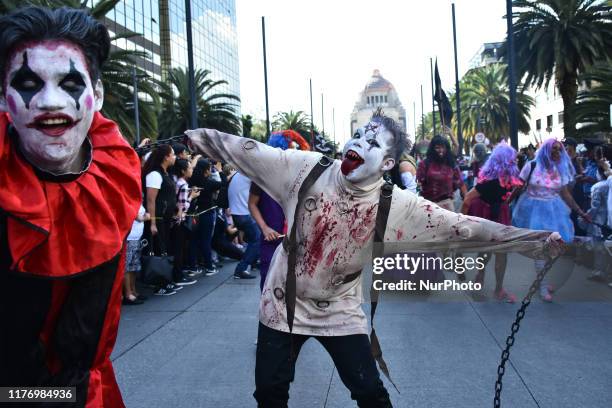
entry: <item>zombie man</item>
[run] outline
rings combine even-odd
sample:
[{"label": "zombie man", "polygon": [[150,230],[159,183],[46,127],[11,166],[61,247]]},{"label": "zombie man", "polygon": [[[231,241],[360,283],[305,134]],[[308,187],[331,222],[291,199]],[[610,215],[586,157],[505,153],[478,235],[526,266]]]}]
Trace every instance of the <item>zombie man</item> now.
[{"label": "zombie man", "polygon": [[115,341],[119,319],[124,255],[123,244],[138,210],[141,199],[139,162],[136,154],[122,137],[116,125],[99,114],[104,99],[99,69],[108,56],[110,45],[109,35],[105,27],[83,11],[68,9],[25,8],[0,18],[0,73],[2,80],[0,115],[0,287],[4,293],[0,297],[0,386],[76,386],[76,407],[124,407],[109,358]]},{"label": "zombie man", "polygon": [[[329,352],[343,381],[360,407],[391,407],[389,396],[380,378],[372,351],[381,351],[374,335],[368,340],[368,323],[361,306],[361,270],[376,241],[406,241],[439,242],[463,240],[495,242],[529,239],[544,240],[551,234],[504,226],[488,221],[452,213],[407,191],[385,185],[382,173],[391,169],[405,149],[405,135],[393,120],[380,114],[375,114],[367,125],[356,132],[343,148],[343,160],[329,161],[319,154],[299,151],[275,149],[251,140],[206,129],[187,131],[194,146],[209,156],[232,163],[279,203],[287,217],[289,234],[273,256],[260,301],[258,341],[256,363],[256,390],[254,395],[260,407],[287,407],[289,386],[294,377],[295,362],[301,347],[309,337],[315,337]],[[377,353],[377,361],[385,373],[384,362]]]}]

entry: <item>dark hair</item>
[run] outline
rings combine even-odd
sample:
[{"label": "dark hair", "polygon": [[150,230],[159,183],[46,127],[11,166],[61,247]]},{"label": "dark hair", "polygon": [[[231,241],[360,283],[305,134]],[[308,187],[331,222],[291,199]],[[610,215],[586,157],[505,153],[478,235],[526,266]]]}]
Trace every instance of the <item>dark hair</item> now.
[{"label": "dark hair", "polygon": [[446,137],[439,135],[435,135],[432,139],[429,144],[428,149],[426,155],[426,159],[428,163],[435,162],[440,162],[439,156],[436,154],[435,147],[439,145],[446,147],[446,155],[442,159],[442,163],[443,163],[453,168],[456,166],[456,160],[453,153],[451,149],[450,143]]},{"label": "dark hair", "polygon": [[149,157],[144,164],[142,174],[145,176],[152,171],[156,170],[161,167],[161,165],[166,157],[171,154],[173,148],[169,145],[165,144],[164,145],[160,145],[152,151]]},{"label": "dark hair", "polygon": [[100,78],[100,68],[108,57],[110,49],[110,39],[108,31],[105,26],[83,10],[63,7],[56,9],[52,9],[41,7],[25,7],[16,10],[9,14],[0,17],[0,73],[3,87],[6,74],[6,68],[10,58],[17,47],[29,41],[64,40],[77,45],[82,51],[87,61],[90,76],[93,82]]},{"label": "dark hair", "polygon": [[566,146],[572,146],[575,148],[576,148],[578,144],[576,139],[575,139],[571,137],[567,137],[563,140],[563,144]]},{"label": "dark hair", "polygon": [[[179,159],[177,158],[173,166],[172,171],[174,175],[178,178],[179,178],[183,177],[183,173],[189,169],[190,164],[189,160],[185,159]],[[176,150],[175,153],[176,155]]]},{"label": "dark hair", "polygon": [[206,178],[204,175],[205,171],[211,169],[211,162],[204,158],[200,158],[197,162],[193,172],[192,177],[190,181],[190,184],[197,187],[204,187],[204,183]]},{"label": "dark hair", "polygon": [[391,118],[385,115],[381,108],[378,108],[373,114],[370,121],[381,124],[383,126],[393,135],[393,144],[391,147],[391,156],[397,163],[399,160],[404,151],[410,149],[410,144],[406,134],[396,122]]},{"label": "dark hair", "polygon": [[184,144],[178,143],[173,143],[172,146],[175,153],[178,156],[185,151],[189,152],[187,148]]}]

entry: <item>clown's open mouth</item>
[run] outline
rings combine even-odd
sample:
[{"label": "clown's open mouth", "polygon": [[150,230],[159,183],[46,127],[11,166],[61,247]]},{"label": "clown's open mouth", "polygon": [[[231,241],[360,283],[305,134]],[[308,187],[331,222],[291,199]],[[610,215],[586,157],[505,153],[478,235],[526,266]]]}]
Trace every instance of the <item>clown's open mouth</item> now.
[{"label": "clown's open mouth", "polygon": [[365,162],[364,159],[360,156],[353,150],[348,150],[346,153],[341,165],[341,170],[345,176]]},{"label": "clown's open mouth", "polygon": [[68,130],[75,126],[80,121],[74,121],[70,116],[63,114],[45,114],[36,117],[33,122],[26,127],[39,130],[41,132],[49,136],[57,137],[63,135]]}]

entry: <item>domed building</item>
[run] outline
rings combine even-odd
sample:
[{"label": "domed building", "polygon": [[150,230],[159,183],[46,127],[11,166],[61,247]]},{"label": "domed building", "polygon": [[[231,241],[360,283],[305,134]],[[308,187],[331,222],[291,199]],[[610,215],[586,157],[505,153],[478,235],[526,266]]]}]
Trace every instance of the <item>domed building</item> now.
[{"label": "domed building", "polygon": [[381,75],[379,70],[375,69],[371,77],[361,92],[357,101],[351,114],[351,135],[353,135],[358,127],[365,125],[369,120],[372,114],[378,107],[382,108],[385,115],[394,119],[402,128],[405,132],[407,127],[405,110],[401,103],[393,85]]}]

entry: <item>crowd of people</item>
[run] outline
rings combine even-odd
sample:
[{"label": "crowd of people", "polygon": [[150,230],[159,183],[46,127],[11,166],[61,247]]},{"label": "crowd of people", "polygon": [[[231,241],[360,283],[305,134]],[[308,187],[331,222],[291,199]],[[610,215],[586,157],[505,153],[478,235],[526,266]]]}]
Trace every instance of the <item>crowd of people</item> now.
[{"label": "crowd of people", "polygon": [[[589,237],[596,242],[602,242],[610,233],[609,186],[612,182],[610,166],[612,147],[597,139],[586,139],[582,145],[570,137],[561,142],[551,138],[536,146],[531,144],[518,152],[503,140],[494,146],[477,143],[471,149],[471,157],[459,158],[453,136],[435,135],[425,147],[417,145],[402,154],[400,160],[386,176],[390,182],[432,201],[442,208],[487,219],[498,223],[537,230],[558,231],[566,242],[571,242],[575,236]],[[155,287],[153,294],[167,296],[175,294],[185,286],[194,284],[202,277],[216,274],[223,259],[238,261],[234,273],[235,279],[251,279],[256,277],[252,270],[258,268],[262,290],[273,252],[287,233],[287,225],[281,206],[256,184],[227,164],[192,155],[184,144],[159,145],[143,158],[143,204],[129,237],[124,290],[124,305],[141,304],[146,298],[136,292],[135,277],[141,269],[140,256],[150,254],[174,256],[172,279],[161,279]],[[268,142],[270,146],[282,149],[295,148],[308,151],[309,145],[298,133],[290,130],[273,133]],[[503,288],[507,256],[499,253],[495,257],[495,299],[514,303],[516,297]],[[595,258],[591,279],[612,284],[606,252]],[[552,301],[552,287],[544,283],[539,290],[544,301]],[[485,275],[482,270],[474,279],[482,283]],[[543,268],[543,261],[536,261],[535,270]],[[342,160],[342,153],[336,153],[335,160]]]},{"label": "crowd of people", "polygon": [[[194,284],[202,277],[215,275],[224,260],[238,261],[234,273],[234,279],[255,279],[254,269],[259,269],[262,287],[274,251],[286,232],[286,223],[282,209],[267,193],[229,164],[212,161],[199,155],[193,155],[185,145],[180,143],[159,144],[141,157],[142,169],[143,201],[138,215],[128,236],[123,301],[123,305],[140,305],[148,298],[137,291],[136,281],[143,269],[143,260],[148,256],[172,256],[172,277],[159,276],[152,283],[149,276],[147,283],[153,285],[153,295],[164,296],[174,295],[184,287]],[[275,132],[268,141],[270,146],[282,149],[297,147],[303,150],[309,150],[310,146],[296,131]],[[140,147],[146,146],[150,141],[144,140]]]}]

